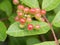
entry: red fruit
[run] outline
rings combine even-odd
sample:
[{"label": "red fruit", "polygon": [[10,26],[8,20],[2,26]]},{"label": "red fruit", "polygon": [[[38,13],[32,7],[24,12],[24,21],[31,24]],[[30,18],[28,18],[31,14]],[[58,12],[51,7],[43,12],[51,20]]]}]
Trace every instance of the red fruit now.
[{"label": "red fruit", "polygon": [[15,18],[15,21],[19,21],[19,19],[17,15]]},{"label": "red fruit", "polygon": [[34,28],[39,29],[40,27],[40,25],[36,25],[36,27]]},{"label": "red fruit", "polygon": [[41,14],[44,15],[46,14],[46,10],[41,10]]},{"label": "red fruit", "polygon": [[36,12],[37,11],[33,8],[31,8],[30,11],[31,14],[35,14]]},{"label": "red fruit", "polygon": [[19,5],[19,1],[17,0],[13,0],[13,4],[17,5],[18,3]]},{"label": "red fruit", "polygon": [[21,24],[25,24],[26,20],[24,18],[20,18],[20,20],[19,20]]},{"label": "red fruit", "polygon": [[27,22],[32,22],[32,19],[28,17],[27,20]]},{"label": "red fruit", "polygon": [[33,25],[32,24],[28,24],[28,30],[33,30]]},{"label": "red fruit", "polygon": [[29,12],[29,8],[27,6],[25,9],[24,7],[24,12],[27,13]]},{"label": "red fruit", "polygon": [[17,9],[18,8],[20,10],[24,10],[24,6],[22,5],[18,5]]},{"label": "red fruit", "polygon": [[38,13],[40,12],[40,9],[38,8],[35,9],[37,14]]},{"label": "red fruit", "polygon": [[19,16],[22,16],[24,14],[21,12],[17,12],[18,17]]},{"label": "red fruit", "polygon": [[39,13],[35,15],[35,18],[38,19],[41,17],[41,14]]}]

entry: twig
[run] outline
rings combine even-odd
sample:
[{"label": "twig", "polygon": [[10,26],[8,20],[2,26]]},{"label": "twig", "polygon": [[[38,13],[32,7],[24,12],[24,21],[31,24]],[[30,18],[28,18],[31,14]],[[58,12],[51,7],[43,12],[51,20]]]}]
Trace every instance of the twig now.
[{"label": "twig", "polygon": [[3,21],[9,19],[7,18],[4,18],[0,19],[0,21]]},{"label": "twig", "polygon": [[56,45],[59,45],[59,43],[54,31],[52,25],[48,20],[44,14],[43,16],[48,24],[49,24],[51,30],[54,38],[55,40]]}]

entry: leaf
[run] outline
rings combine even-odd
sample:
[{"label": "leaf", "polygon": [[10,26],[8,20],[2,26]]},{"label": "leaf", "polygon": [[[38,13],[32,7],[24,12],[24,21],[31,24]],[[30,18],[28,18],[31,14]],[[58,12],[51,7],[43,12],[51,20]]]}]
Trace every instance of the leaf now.
[{"label": "leaf", "polygon": [[7,16],[5,12],[1,10],[0,11],[0,19],[7,18]]},{"label": "leaf", "polygon": [[6,32],[7,29],[6,28],[3,22],[0,22],[0,41],[5,41],[6,37],[7,37]]},{"label": "leaf", "polygon": [[60,39],[58,40],[59,42],[60,44]]},{"label": "leaf", "polygon": [[54,10],[55,13],[58,13],[60,10],[60,3]]},{"label": "leaf", "polygon": [[32,30],[30,31],[26,29],[27,28],[22,29],[19,27],[20,23],[19,22],[15,22],[15,23],[11,25],[6,33],[11,36],[17,37],[28,36],[33,35],[44,34],[48,32],[50,28],[47,23],[43,22],[38,22],[38,23],[34,21],[33,20],[33,24],[40,24],[40,30]]},{"label": "leaf", "polygon": [[53,22],[52,21],[54,18],[56,14],[52,11],[50,13],[49,11],[46,15],[46,16],[49,21],[49,22]]},{"label": "leaf", "polygon": [[39,5],[38,0],[23,0],[25,1],[21,0],[22,2],[23,3],[28,6],[32,8],[39,8]]},{"label": "leaf", "polygon": [[16,14],[14,13],[9,17],[9,22],[10,20],[11,24],[15,22],[15,18]]},{"label": "leaf", "polygon": [[57,27],[60,27],[60,10],[56,15],[52,22],[53,25]]},{"label": "leaf", "polygon": [[12,11],[12,7],[11,3],[7,0],[6,0],[1,3],[0,4],[0,9],[4,11],[5,11],[8,16],[11,15]]},{"label": "leaf", "polygon": [[33,45],[56,45],[54,41],[46,41],[46,42],[35,44]]},{"label": "leaf", "polygon": [[44,9],[47,11],[53,10],[54,9],[60,4],[60,0],[43,0],[42,7]]},{"label": "leaf", "polygon": [[26,45],[25,38],[26,37],[22,38],[24,37],[19,38],[21,37],[17,38],[13,37],[9,37],[9,41],[8,45]]},{"label": "leaf", "polygon": [[39,39],[35,37],[32,37],[28,38],[26,42],[27,42],[27,45],[32,45],[38,43],[40,43]]},{"label": "leaf", "polygon": [[15,17],[14,16],[10,16],[9,19],[9,20],[11,23],[11,24],[15,22]]}]

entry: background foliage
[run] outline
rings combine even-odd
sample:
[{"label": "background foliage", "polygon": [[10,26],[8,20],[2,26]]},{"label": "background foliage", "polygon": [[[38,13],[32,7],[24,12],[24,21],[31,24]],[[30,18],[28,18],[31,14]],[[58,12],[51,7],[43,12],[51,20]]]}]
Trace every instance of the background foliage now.
[{"label": "background foliage", "polygon": [[[16,15],[16,7],[13,3],[12,0],[0,0],[0,45],[6,45],[4,44],[9,45],[55,45],[55,44],[52,33],[51,34],[50,28],[47,23],[43,22],[39,22],[33,21],[32,24],[40,24],[41,25],[41,29],[37,31],[33,31],[35,30],[31,31],[25,31],[28,29],[24,28],[24,29],[19,28],[18,24],[19,26],[19,24],[17,21],[16,23],[14,19]],[[54,30],[59,41],[60,42],[59,38],[60,40],[60,0],[26,0],[22,1],[24,0],[18,0],[21,2],[19,3],[25,6],[27,6],[31,8],[38,8],[45,9],[47,12],[46,16],[48,20],[52,23]]]}]

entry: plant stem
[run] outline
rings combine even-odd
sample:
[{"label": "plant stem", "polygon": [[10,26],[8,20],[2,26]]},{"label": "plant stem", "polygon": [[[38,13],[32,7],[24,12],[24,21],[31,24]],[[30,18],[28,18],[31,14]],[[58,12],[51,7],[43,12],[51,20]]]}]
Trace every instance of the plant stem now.
[{"label": "plant stem", "polygon": [[54,38],[55,40],[56,45],[59,45],[59,43],[54,31],[54,30],[51,23],[49,22],[45,15],[43,15],[43,16],[48,24],[49,24],[51,30]]},{"label": "plant stem", "polygon": [[7,18],[2,18],[4,19],[0,19],[0,21],[3,21],[9,19]]}]

